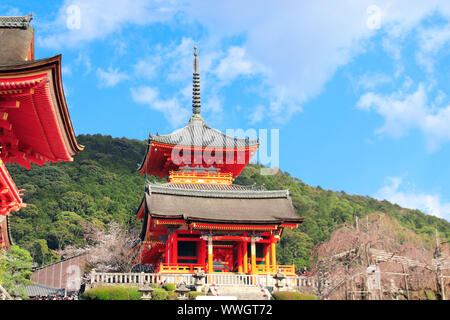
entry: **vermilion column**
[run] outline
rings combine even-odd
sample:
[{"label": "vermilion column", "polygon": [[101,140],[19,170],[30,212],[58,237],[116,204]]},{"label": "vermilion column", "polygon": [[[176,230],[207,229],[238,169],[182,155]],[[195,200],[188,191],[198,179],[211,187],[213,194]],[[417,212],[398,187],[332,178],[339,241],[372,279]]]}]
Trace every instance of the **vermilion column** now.
[{"label": "vermilion column", "polygon": [[206,248],[205,241],[202,240],[204,239],[200,239],[200,241],[198,241],[198,258],[197,262],[200,264],[204,265],[205,264],[206,252]]},{"label": "vermilion column", "polygon": [[276,240],[273,235],[272,237],[271,235],[271,261],[272,267],[275,273],[277,270],[276,251]]},{"label": "vermilion column", "polygon": [[213,273],[213,247],[212,236],[209,236],[208,239],[208,273]]},{"label": "vermilion column", "polygon": [[166,261],[166,265],[169,265],[170,261],[170,255],[171,249],[170,251],[171,241],[171,236],[169,233],[168,236],[165,248]]},{"label": "vermilion column", "polygon": [[267,243],[264,245],[265,255],[265,260],[266,272],[270,272],[270,245],[271,244]]},{"label": "vermilion column", "polygon": [[247,242],[245,239],[242,243],[243,255],[243,271],[244,273],[248,273],[248,257]]},{"label": "vermilion column", "polygon": [[243,271],[243,260],[242,247],[242,243],[239,243],[237,248],[238,260],[238,273],[242,273]]},{"label": "vermilion column", "polygon": [[252,274],[256,274],[256,246],[254,237],[252,237],[251,240],[251,265],[252,269],[251,272]]},{"label": "vermilion column", "polygon": [[177,264],[178,262],[178,238],[177,231],[174,231],[172,235],[172,262],[173,264]]}]

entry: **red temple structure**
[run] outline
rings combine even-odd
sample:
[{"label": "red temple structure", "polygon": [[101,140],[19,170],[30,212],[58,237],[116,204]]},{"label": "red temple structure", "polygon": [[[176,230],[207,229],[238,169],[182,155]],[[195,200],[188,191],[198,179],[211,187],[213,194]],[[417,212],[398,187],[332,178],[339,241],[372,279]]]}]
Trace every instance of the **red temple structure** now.
[{"label": "red temple structure", "polygon": [[30,24],[32,15],[17,17],[0,17],[0,151],[0,248],[7,248],[11,243],[8,224],[8,216],[10,212],[16,211],[25,206],[22,200],[21,190],[18,190],[4,164],[16,163],[30,170],[32,164],[43,165],[48,162],[73,161],[72,156],[82,150],[83,146],[77,143],[65,99],[61,75],[61,55],[41,60],[34,60],[34,31]]},{"label": "red temple structure", "polygon": [[238,176],[258,149],[259,141],[232,137],[208,126],[200,115],[200,83],[198,69],[197,50],[194,56],[193,92],[193,114],[187,126],[167,135],[150,135],[145,156],[139,170],[141,174],[168,177],[168,183],[153,183],[147,182],[144,196],[137,211],[137,219],[143,219],[143,226],[139,241],[134,244],[134,264],[138,267],[147,267],[150,271],[158,273],[195,273],[199,268],[207,273],[224,272],[251,274],[274,274],[279,270],[288,275],[295,275],[295,265],[282,266],[277,264],[276,253],[276,244],[280,241],[284,228],[296,228],[304,220],[296,215],[288,190],[267,191],[262,187],[252,187],[233,184],[233,179]]}]

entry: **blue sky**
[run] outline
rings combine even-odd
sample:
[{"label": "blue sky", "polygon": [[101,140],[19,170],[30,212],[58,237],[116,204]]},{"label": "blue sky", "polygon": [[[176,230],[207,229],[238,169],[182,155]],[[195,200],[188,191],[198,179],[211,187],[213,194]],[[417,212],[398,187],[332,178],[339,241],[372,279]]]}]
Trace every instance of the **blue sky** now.
[{"label": "blue sky", "polygon": [[23,15],[33,12],[36,41],[36,58],[43,58],[62,53],[64,88],[76,134],[101,134],[145,140],[150,132],[168,133],[186,124],[191,114],[192,58],[194,44],[199,46],[202,114],[208,124],[223,131],[230,129],[279,129],[280,154],[279,167],[311,185],[384,199],[450,220],[450,96],[450,2],[446,1],[290,1],[249,1],[118,0],[15,1],[1,0],[0,11],[1,15]]}]

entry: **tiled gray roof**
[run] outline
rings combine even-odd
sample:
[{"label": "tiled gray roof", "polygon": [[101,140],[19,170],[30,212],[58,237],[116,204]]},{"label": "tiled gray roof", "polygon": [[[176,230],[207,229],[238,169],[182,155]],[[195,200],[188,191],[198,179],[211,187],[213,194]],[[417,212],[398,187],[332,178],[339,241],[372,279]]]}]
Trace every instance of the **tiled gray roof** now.
[{"label": "tiled gray roof", "polygon": [[28,25],[32,17],[30,14],[29,16],[15,17],[0,17],[0,66],[15,64],[25,61],[29,53],[33,37],[33,29]]},{"label": "tiled gray roof", "polygon": [[64,288],[55,288],[36,283],[36,284],[29,285],[25,287],[25,290],[27,294],[27,296],[32,297],[39,296],[60,295],[64,295]]},{"label": "tiled gray roof", "polygon": [[[289,222],[301,223],[304,220],[295,213],[291,200],[286,193],[275,196],[276,191],[205,191],[176,189],[172,188],[159,189],[151,188],[150,193],[145,192],[144,201],[140,204],[145,206],[145,220],[148,215],[154,218],[171,219],[182,219],[189,221],[226,223],[245,224],[278,223]],[[145,230],[143,230],[143,235],[145,235]],[[148,221],[144,220],[144,224]]]},{"label": "tiled gray roof", "polygon": [[171,145],[205,147],[229,147],[227,148],[242,147],[257,146],[259,143],[258,139],[253,140],[237,138],[227,135],[216,129],[210,127],[200,118],[192,117],[188,125],[169,134],[165,135],[150,135],[149,140],[149,144],[153,141]]},{"label": "tiled gray roof", "polygon": [[30,22],[32,19],[32,14],[30,14],[26,16],[0,16],[0,28],[17,28],[26,29],[30,26]]},{"label": "tiled gray roof", "polygon": [[208,198],[220,198],[243,199],[257,199],[280,198],[289,198],[289,190],[258,190],[254,187],[250,187],[237,185],[223,185],[195,184],[184,184],[168,183],[164,184],[148,183],[146,190],[150,195],[154,193],[158,194],[175,195]]},{"label": "tiled gray roof", "polygon": [[[264,186],[255,185],[249,186],[239,185],[235,184],[225,185],[203,184],[193,184],[175,183],[169,182],[167,183],[155,183],[152,185],[158,185],[169,188],[182,189],[200,190],[204,190],[235,191],[265,191]],[[148,182],[149,185],[153,183]]]}]

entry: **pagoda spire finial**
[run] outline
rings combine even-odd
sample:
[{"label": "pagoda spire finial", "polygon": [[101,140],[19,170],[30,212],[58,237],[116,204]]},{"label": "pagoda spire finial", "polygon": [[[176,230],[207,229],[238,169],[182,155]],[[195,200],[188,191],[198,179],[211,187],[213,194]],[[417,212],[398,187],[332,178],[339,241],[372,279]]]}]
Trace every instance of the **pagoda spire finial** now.
[{"label": "pagoda spire finial", "polygon": [[197,46],[195,46],[194,49],[194,61],[193,65],[194,69],[193,78],[193,99],[192,103],[193,109],[193,118],[197,118],[202,119],[200,115],[201,110],[200,93],[200,82],[199,67],[199,63],[197,57],[198,55],[197,50]]}]

